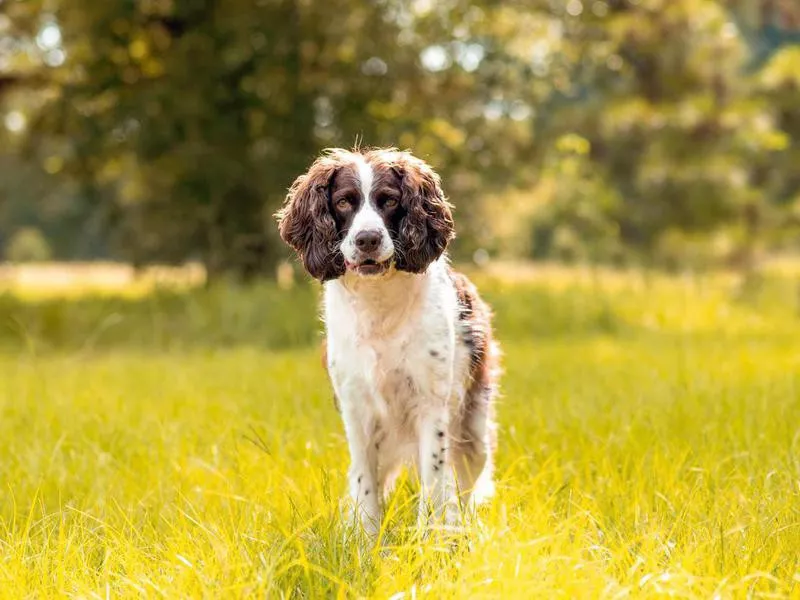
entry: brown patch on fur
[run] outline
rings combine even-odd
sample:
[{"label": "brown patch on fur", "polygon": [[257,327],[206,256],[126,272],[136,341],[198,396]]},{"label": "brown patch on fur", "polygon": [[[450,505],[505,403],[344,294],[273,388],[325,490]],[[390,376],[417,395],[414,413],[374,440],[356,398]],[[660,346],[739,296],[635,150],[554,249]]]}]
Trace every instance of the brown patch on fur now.
[{"label": "brown patch on fur", "polygon": [[298,176],[290,188],[283,206],[276,215],[281,238],[296,252],[311,276],[322,281],[337,278],[344,274],[345,268],[344,260],[338,248],[338,234],[336,224],[329,207],[330,188],[333,178],[339,170],[350,165],[352,161],[350,154],[343,150],[331,150],[316,160],[305,174]]},{"label": "brown patch on fur", "polygon": [[397,231],[397,247],[396,266],[400,270],[416,273],[422,272],[445,251],[455,234],[451,205],[443,192],[439,175],[425,162],[409,153],[390,149],[377,149],[364,153],[365,158],[376,172],[376,190],[380,191],[382,186],[391,189],[395,187],[399,177],[402,196],[401,202],[405,215],[400,222]]},{"label": "brown patch on fur", "polygon": [[474,285],[465,275],[451,270],[450,275],[457,292],[459,307],[459,320],[463,340],[470,350],[470,373],[473,383],[484,385],[490,385],[492,376],[492,366],[489,354],[492,341],[491,318],[491,312],[488,306],[480,297]]},{"label": "brown patch on fur", "polygon": [[496,389],[496,379],[499,368],[499,358],[492,335],[491,320],[491,312],[488,306],[480,297],[475,286],[465,275],[451,270],[450,275],[456,289],[459,306],[459,320],[461,336],[470,353],[470,383],[466,392],[460,436],[460,442],[463,450],[468,450],[467,446],[474,446],[477,441],[470,427],[470,421],[480,414],[485,418],[490,432],[490,440],[493,450],[496,444],[496,432],[494,426],[495,409],[493,399]]}]

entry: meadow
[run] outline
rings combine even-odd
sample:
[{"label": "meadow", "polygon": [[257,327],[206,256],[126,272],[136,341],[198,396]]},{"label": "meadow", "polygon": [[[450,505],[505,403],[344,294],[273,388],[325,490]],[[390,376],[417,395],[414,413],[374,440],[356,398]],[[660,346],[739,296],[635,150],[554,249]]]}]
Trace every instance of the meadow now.
[{"label": "meadow", "polygon": [[379,546],[365,549],[338,517],[347,466],[347,447],[319,355],[320,328],[316,315],[317,287],[300,281],[289,290],[265,283],[247,287],[221,283],[205,288],[140,288],[67,294],[6,290],[0,303],[0,598],[49,597],[109,598],[124,597],[449,598],[800,597],[800,295],[796,275],[774,272],[746,282],[731,274],[676,276],[648,273],[528,267],[474,274],[485,297],[492,303],[504,354],[503,396],[499,406],[498,493],[458,545],[418,537],[414,528],[416,483],[407,476],[390,500]]}]

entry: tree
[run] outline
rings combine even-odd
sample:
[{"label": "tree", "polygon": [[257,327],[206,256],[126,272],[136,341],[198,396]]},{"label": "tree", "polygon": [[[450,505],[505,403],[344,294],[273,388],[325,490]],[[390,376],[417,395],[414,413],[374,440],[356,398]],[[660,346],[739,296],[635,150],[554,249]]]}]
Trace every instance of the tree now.
[{"label": "tree", "polygon": [[[23,86],[32,99],[27,160],[50,166],[65,181],[74,222],[94,223],[93,249],[135,262],[203,260],[212,276],[223,271],[251,274],[270,270],[285,253],[270,219],[290,184],[324,146],[364,144],[409,146],[441,171],[459,223],[457,256],[469,256],[477,248],[610,260],[628,256],[661,260],[688,238],[710,240],[722,234],[744,254],[752,254],[775,223],[790,221],[797,192],[798,105],[791,47],[775,49],[762,61],[759,41],[775,24],[786,29],[785,43],[796,33],[793,4],[772,0],[572,0],[568,2],[476,0],[439,2],[312,0],[145,0],[51,0],[0,6],[26,6],[18,15],[20,36],[39,41],[39,62],[31,67],[43,84]],[[62,245],[43,224],[57,252]],[[747,14],[760,15],[750,28]]]},{"label": "tree", "polygon": [[405,3],[305,2],[301,0],[270,0],[258,3],[242,0],[177,0],[171,3],[76,0],[58,5],[54,15],[61,28],[68,61],[54,79],[57,93],[34,127],[40,139],[62,142],[64,160],[115,234],[116,247],[133,261],[201,259],[212,274],[228,269],[251,270],[254,266],[244,249],[258,250],[266,269],[281,255],[270,218],[294,176],[302,173],[321,147],[332,144],[351,145],[357,138],[371,144],[406,144],[453,174],[461,167],[463,178],[453,177],[452,192],[469,198],[481,184],[469,176],[465,144],[474,144],[478,161],[489,154],[476,146],[485,142],[471,134],[480,127],[480,106],[472,96],[474,79],[466,67],[438,73],[422,68],[419,54],[451,24],[434,11],[410,16]]},{"label": "tree", "polygon": [[[548,254],[561,239],[580,243],[587,238],[587,226],[593,223],[591,255],[599,256],[596,235],[607,236],[606,248],[616,248],[615,240],[642,258],[657,258],[681,236],[703,236],[708,240],[716,231],[729,230],[737,247],[748,257],[768,215],[774,212],[782,194],[777,188],[791,183],[790,145],[799,133],[780,113],[775,99],[759,93],[748,74],[751,50],[723,3],[712,0],[658,0],[591,2],[576,1],[560,4],[548,18],[558,25],[556,39],[535,45],[534,60],[540,74],[554,85],[542,102],[530,93],[532,86],[505,87],[507,92],[538,108],[539,140],[547,157],[536,172],[542,176],[531,194],[539,206],[526,222],[535,230],[533,247]],[[505,39],[506,61],[524,73],[531,60],[507,50],[522,47],[529,35],[521,18]],[[570,180],[563,168],[576,161],[574,153],[564,153],[559,144],[573,135],[587,151]],[[780,163],[776,174],[768,169]]]}]

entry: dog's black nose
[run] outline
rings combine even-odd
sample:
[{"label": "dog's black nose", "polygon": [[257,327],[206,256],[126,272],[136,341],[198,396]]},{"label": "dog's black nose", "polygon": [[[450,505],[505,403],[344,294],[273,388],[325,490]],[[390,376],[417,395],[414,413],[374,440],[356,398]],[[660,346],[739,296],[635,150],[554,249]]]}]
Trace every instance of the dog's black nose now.
[{"label": "dog's black nose", "polygon": [[359,250],[365,253],[371,253],[376,251],[381,243],[382,235],[380,231],[371,230],[369,231],[363,231],[357,234],[355,238],[355,244],[358,249]]}]

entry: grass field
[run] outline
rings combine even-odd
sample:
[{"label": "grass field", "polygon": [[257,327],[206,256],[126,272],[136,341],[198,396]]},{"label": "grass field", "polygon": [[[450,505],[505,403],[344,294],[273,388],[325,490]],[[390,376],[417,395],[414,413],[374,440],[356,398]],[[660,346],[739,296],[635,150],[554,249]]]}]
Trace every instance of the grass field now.
[{"label": "grass field", "polygon": [[743,287],[732,277],[672,278],[656,275],[535,271],[529,276],[479,276],[480,287],[494,306],[505,354],[497,498],[480,512],[481,522],[458,547],[415,537],[414,482],[406,479],[391,501],[380,547],[361,551],[338,519],[338,504],[345,487],[346,445],[316,347],[315,288],[301,284],[286,292],[269,286],[58,298],[4,294],[0,301],[0,597],[389,597],[398,598],[665,597],[800,597],[800,316],[797,281],[777,276]]}]

